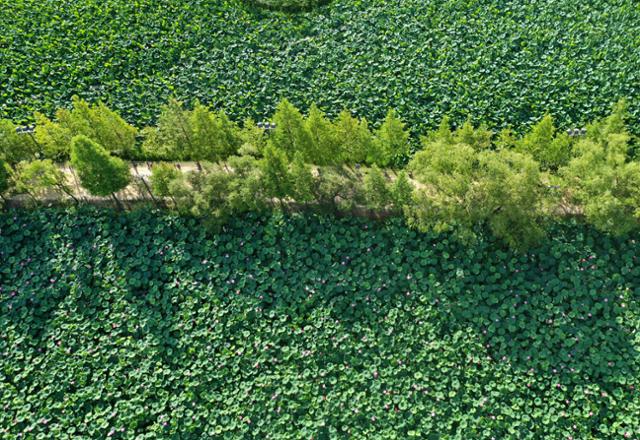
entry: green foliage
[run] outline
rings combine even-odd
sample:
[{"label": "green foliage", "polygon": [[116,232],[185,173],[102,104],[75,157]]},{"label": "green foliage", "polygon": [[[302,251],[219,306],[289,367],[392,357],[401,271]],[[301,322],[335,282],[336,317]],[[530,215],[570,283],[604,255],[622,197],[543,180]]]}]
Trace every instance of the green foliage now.
[{"label": "green foliage", "polygon": [[261,211],[269,201],[273,194],[268,194],[266,190],[273,190],[272,186],[267,188],[261,167],[263,163],[250,156],[232,156],[229,161],[229,165],[233,169],[233,173],[228,172],[224,167],[216,166],[207,167],[202,175],[193,175],[198,179],[192,179],[194,202],[190,212],[197,215],[203,215],[211,226],[218,227],[225,223],[232,216],[249,211]]},{"label": "green foliage", "polygon": [[474,246],[462,246],[449,236],[416,233],[396,222],[383,223],[312,216],[239,217],[216,233],[210,233],[194,219],[148,210],[126,214],[84,209],[80,211],[44,210],[0,213],[0,394],[0,438],[67,438],[313,438],[397,439],[426,438],[553,440],[634,438],[640,425],[640,393],[636,390],[640,369],[638,330],[640,326],[638,236],[618,240],[587,227],[557,226],[539,248],[525,254],[511,253],[482,235]]},{"label": "green foliage", "polygon": [[333,213],[337,213],[341,211],[346,211],[354,208],[358,205],[364,205],[365,201],[359,180],[359,176],[353,172],[341,167],[332,166],[317,169],[318,174],[315,180],[313,189],[314,199],[322,210],[327,210]]},{"label": "green foliage", "polygon": [[61,108],[56,111],[56,122],[52,121],[42,114],[36,113],[36,140],[41,144],[46,157],[57,161],[67,159],[69,155],[71,141],[74,136],[83,135],[100,144],[109,151],[114,152],[120,155],[129,156],[133,154],[135,146],[136,129],[130,125],[115,112],[111,110],[102,102],[92,105],[75,96],[72,98],[73,110]]},{"label": "green foliage", "polygon": [[329,0],[245,0],[248,4],[269,9],[287,11],[293,12],[300,11],[307,11],[329,2]]},{"label": "green foliage", "polygon": [[273,118],[276,127],[269,140],[274,147],[286,153],[288,158],[291,160],[296,152],[300,152],[305,155],[305,159],[309,159],[310,152],[312,149],[312,143],[309,132],[306,130],[304,118],[298,109],[285,98],[279,103]]},{"label": "green foliage", "polygon": [[88,190],[92,195],[101,196],[109,196],[125,188],[129,183],[131,178],[128,166],[125,162],[116,157],[112,157],[107,150],[87,137],[82,135],[78,135],[73,138],[71,144],[71,163],[78,174],[82,186]]},{"label": "green foliage", "polygon": [[312,164],[321,165],[335,164],[339,159],[340,141],[337,137],[333,124],[328,120],[323,112],[314,104],[310,108],[308,117],[305,120],[305,130],[307,131],[309,140],[308,149],[305,153],[305,161]]},{"label": "green foliage", "polygon": [[247,155],[255,157],[260,157],[267,143],[267,137],[264,130],[257,126],[256,122],[250,118],[246,118],[242,127],[238,134],[241,144],[238,150],[238,155]]},{"label": "green foliage", "polygon": [[401,212],[403,212],[410,208],[412,201],[412,196],[414,188],[409,179],[406,172],[404,171],[399,172],[397,178],[390,186],[391,198],[395,207]]},{"label": "green foliage", "polygon": [[[61,162],[69,158],[70,152],[70,146],[73,135],[71,131],[59,124],[52,121],[43,114],[36,112],[35,115],[36,127],[34,136],[39,145],[41,146],[44,156],[55,161]],[[68,111],[59,108],[56,114],[60,120],[68,116]]]},{"label": "green foliage", "polygon": [[285,152],[272,146],[267,146],[264,152],[264,158],[260,161],[260,166],[264,179],[263,184],[266,190],[267,196],[279,199],[283,199],[292,193],[292,184],[288,169],[289,163]]},{"label": "green foliage", "polygon": [[172,99],[163,107],[156,127],[147,127],[143,133],[145,137],[142,148],[143,154],[147,157],[165,160],[192,160],[199,161],[204,160],[214,162],[225,159],[231,155],[236,153],[242,142],[239,132],[239,127],[228,118],[224,111],[214,112],[204,105],[197,101],[192,111],[184,109],[181,102]]},{"label": "green foliage", "polygon": [[640,217],[640,162],[629,160],[629,143],[630,137],[624,125],[626,111],[624,101],[615,105],[612,115],[589,126],[587,138],[575,144],[575,156],[566,167],[561,170],[574,202],[583,207],[587,220],[601,230],[623,235],[638,228]]},{"label": "green foliage", "polygon": [[171,194],[169,190],[171,182],[179,177],[182,173],[174,167],[176,166],[169,163],[157,163],[152,167],[150,179],[151,188],[154,194],[160,197],[166,197]]},{"label": "green foliage", "polygon": [[479,152],[467,144],[450,144],[440,141],[431,142],[425,139],[424,150],[417,153],[409,164],[409,168],[420,185],[415,192],[414,203],[407,215],[410,223],[423,230],[432,230],[437,232],[454,231],[464,240],[475,239],[478,225],[488,225],[494,234],[512,247],[523,248],[537,242],[544,235],[543,222],[546,215],[539,166],[531,157],[507,150],[484,150]]},{"label": "green foliage", "polygon": [[10,121],[6,120],[0,120],[0,157],[10,164],[16,164],[21,161],[34,159],[39,149],[33,138],[29,135],[25,134],[18,134],[16,131],[17,126]]},{"label": "green foliage", "polygon": [[[438,133],[445,139],[450,139],[452,143],[460,143],[469,145],[478,150],[482,150],[490,148],[492,145],[492,139],[493,133],[484,125],[477,128],[476,129],[468,119],[460,128],[450,135],[446,131],[446,127],[442,127]],[[447,124],[446,119],[442,123]]]},{"label": "green foliage", "polygon": [[340,160],[345,163],[352,164],[363,164],[368,162],[368,156],[373,148],[373,136],[368,127],[368,123],[366,119],[358,119],[352,116],[348,110],[343,110],[334,122],[334,128],[337,141],[339,143],[341,150]]},{"label": "green foliage", "polygon": [[370,162],[380,166],[399,165],[409,156],[409,132],[405,130],[405,125],[397,116],[394,110],[390,108],[382,124],[376,133],[375,145],[378,153]]},{"label": "green foliage", "polygon": [[19,163],[16,170],[15,185],[17,192],[30,194],[33,197],[44,197],[49,192],[53,190],[68,196],[72,196],[72,190],[63,171],[49,159]]},{"label": "green foliage", "polygon": [[386,209],[392,201],[392,193],[389,187],[388,179],[378,167],[375,164],[367,173],[364,178],[363,186],[364,196],[369,207],[378,210]]},{"label": "green foliage", "polygon": [[[542,169],[558,170],[558,168],[567,164],[571,156],[572,143],[570,137],[565,132],[557,133],[554,125],[553,118],[547,114],[524,135],[520,140],[515,143],[515,149],[520,152],[529,154],[540,163]],[[508,142],[506,139],[502,142]]]},{"label": "green foliage", "polygon": [[312,201],[313,199],[314,177],[310,166],[305,163],[300,153],[296,153],[290,167],[290,180],[292,189],[291,194],[296,201],[304,203]]},{"label": "green foliage", "polygon": [[11,176],[11,171],[9,165],[0,156],[0,196],[2,196],[13,184]]}]

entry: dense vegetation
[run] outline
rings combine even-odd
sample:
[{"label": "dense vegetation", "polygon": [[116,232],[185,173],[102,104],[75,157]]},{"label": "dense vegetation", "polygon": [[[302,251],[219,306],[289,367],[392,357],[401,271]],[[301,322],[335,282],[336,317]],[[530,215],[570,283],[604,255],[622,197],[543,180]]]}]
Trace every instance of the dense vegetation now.
[{"label": "dense vegetation", "polygon": [[419,234],[398,224],[308,216],[248,217],[234,221],[218,234],[210,234],[195,220],[158,212],[72,211],[9,211],[0,216],[0,437],[57,438],[334,438],[589,439],[640,438],[640,396],[638,392],[640,331],[638,237],[615,239],[581,226],[557,226],[542,245],[526,254],[511,253],[485,235],[472,247],[464,247],[448,236]]},{"label": "dense vegetation", "polygon": [[236,121],[248,116],[261,119],[272,112],[280,98],[287,96],[302,109],[315,102],[334,116],[344,107],[372,120],[381,120],[387,108],[395,108],[416,131],[434,128],[446,113],[459,125],[470,116],[474,122],[501,128],[510,124],[520,131],[549,111],[564,129],[604,116],[612,101],[625,96],[631,99],[632,131],[639,134],[640,100],[640,8],[636,0],[567,0],[560,2],[545,0],[375,0],[369,1],[337,0],[302,14],[274,12],[254,7],[251,0],[120,0],[46,1],[24,0],[4,3],[0,23],[0,117],[26,123],[36,109],[50,116],[75,94],[92,101],[100,99],[120,111],[128,121],[142,126],[157,120],[161,105],[173,96],[191,104],[196,99],[226,110]]},{"label": "dense vegetation", "polygon": [[[137,130],[101,103],[92,105],[75,98],[73,110],[60,109],[54,121],[38,113],[34,135],[18,135],[12,122],[0,119],[0,194],[26,194],[35,202],[48,189],[79,202],[68,189],[68,178],[50,161],[70,158],[80,184],[93,196],[110,196],[120,206],[116,194],[131,184],[141,185],[156,206],[163,205],[204,217],[218,225],[240,213],[292,208],[339,213],[363,208],[387,215],[404,215],[410,225],[422,231],[453,232],[459,237],[472,242],[478,227],[486,227],[512,247],[525,248],[535,244],[545,236],[547,223],[561,217],[580,215],[601,231],[622,235],[637,230],[640,225],[640,167],[626,123],[628,113],[625,101],[617,102],[609,116],[592,122],[579,137],[556,130],[552,116],[546,115],[521,137],[506,129],[496,135],[484,126],[475,127],[468,121],[454,130],[445,117],[438,128],[421,137],[417,153],[410,155],[413,142],[405,124],[392,109],[374,131],[365,118],[356,118],[345,110],[332,120],[313,104],[305,116],[286,99],[280,102],[273,117],[277,127],[269,134],[249,119],[239,126],[222,111],[214,111],[199,103],[189,110],[173,99],[163,107],[157,126],[142,129],[143,141],[137,144]],[[197,161],[198,171],[182,173],[169,164],[157,164],[149,180],[132,176],[127,165],[117,156],[134,158]]]},{"label": "dense vegetation", "polygon": [[323,4],[328,3],[329,0],[245,0],[248,4],[266,8],[276,10],[288,11],[293,12],[306,11]]}]

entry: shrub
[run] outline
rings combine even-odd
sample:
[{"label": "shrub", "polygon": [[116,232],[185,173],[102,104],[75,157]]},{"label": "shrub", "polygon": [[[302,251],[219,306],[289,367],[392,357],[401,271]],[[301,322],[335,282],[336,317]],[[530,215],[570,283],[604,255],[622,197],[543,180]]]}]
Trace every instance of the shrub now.
[{"label": "shrub", "polygon": [[2,197],[5,192],[7,192],[12,185],[11,172],[9,165],[0,156],[0,197]]},{"label": "shrub", "polygon": [[339,154],[340,145],[333,124],[328,120],[323,112],[314,104],[310,108],[309,114],[305,121],[305,129],[307,132],[309,141],[307,145],[308,149],[304,153],[304,158],[307,163],[312,163],[318,165],[325,165],[337,163],[340,159]]},{"label": "shrub", "polygon": [[127,164],[119,158],[111,156],[108,151],[101,146],[84,135],[79,135],[74,137],[71,143],[71,163],[78,174],[82,186],[88,190],[90,194],[98,196],[111,196],[115,199],[115,193],[125,188],[130,183],[130,173]]},{"label": "shrub", "polygon": [[373,148],[374,138],[368,127],[368,123],[366,119],[358,119],[352,116],[348,110],[343,110],[339,115],[334,123],[335,135],[341,150],[340,159],[341,162],[352,164],[363,164],[368,162],[368,156]]},{"label": "shrub", "polygon": [[264,152],[264,158],[261,160],[260,165],[263,177],[263,183],[268,197],[278,199],[281,201],[292,193],[292,183],[288,172],[289,164],[287,157],[284,151],[278,149],[272,146],[268,146]]},{"label": "shrub", "polygon": [[363,191],[366,202],[369,207],[378,210],[386,209],[392,201],[392,193],[389,187],[388,180],[380,169],[375,165],[373,165],[366,174],[364,178]]},{"label": "shrub", "polygon": [[225,159],[229,156],[236,153],[242,142],[239,132],[239,127],[228,118],[224,111],[215,112],[197,101],[193,110],[184,109],[181,102],[172,99],[163,107],[156,127],[147,127],[143,133],[145,137],[142,148],[145,155],[154,158],[166,160],[181,160],[210,161],[214,162]]},{"label": "shrub", "polygon": [[150,179],[151,187],[154,194],[160,197],[166,197],[170,196],[169,186],[172,181],[179,177],[182,173],[176,169],[174,165],[169,163],[157,163],[152,167]]},{"label": "shrub", "polygon": [[295,200],[302,203],[306,203],[313,200],[314,177],[311,170],[311,167],[305,163],[300,153],[296,153],[290,167],[290,177],[292,190],[291,194]]},{"label": "shrub", "polygon": [[19,163],[16,172],[15,185],[17,192],[26,193],[35,198],[41,198],[45,196],[48,191],[53,190],[68,196],[77,203],[78,201],[71,188],[63,171],[49,159]]},{"label": "shrub", "polygon": [[35,158],[40,149],[32,137],[24,134],[18,134],[16,131],[17,126],[10,121],[6,120],[0,120],[0,156],[9,164],[14,165],[22,161],[31,160]]}]

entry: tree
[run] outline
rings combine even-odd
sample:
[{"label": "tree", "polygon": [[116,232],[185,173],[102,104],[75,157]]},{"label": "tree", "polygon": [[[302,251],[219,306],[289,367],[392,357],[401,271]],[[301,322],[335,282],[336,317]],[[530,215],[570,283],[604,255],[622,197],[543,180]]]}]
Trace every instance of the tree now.
[{"label": "tree", "polygon": [[[476,129],[468,119],[460,128],[456,130],[450,138],[453,143],[460,143],[469,145],[478,150],[483,150],[491,147],[491,139],[494,134],[483,125],[477,128]],[[442,129],[442,134],[445,138],[449,138],[444,129]]]},{"label": "tree", "polygon": [[308,162],[318,165],[325,165],[337,163],[339,159],[339,146],[333,124],[328,120],[323,112],[314,104],[310,108],[309,114],[305,121],[305,128],[308,134],[309,141],[308,146],[308,150],[304,152],[304,159]]},{"label": "tree", "polygon": [[156,127],[147,127],[143,132],[145,138],[143,142],[142,149],[144,155],[152,158],[166,160],[184,160],[191,154],[198,150],[194,142],[194,135],[189,112],[182,107],[182,103],[172,98],[167,104],[162,106]]},{"label": "tree", "polygon": [[273,117],[276,127],[273,133],[270,137],[270,143],[276,148],[286,153],[287,157],[291,160],[297,151],[304,154],[310,150],[310,145],[311,141],[308,132],[305,128],[305,124],[304,119],[300,111],[287,100],[283,99],[278,105],[275,113]]},{"label": "tree", "polygon": [[264,179],[263,183],[266,191],[267,197],[278,199],[282,205],[282,200],[292,193],[292,188],[291,181],[288,170],[289,164],[287,157],[284,151],[278,149],[272,146],[268,146],[264,152],[264,157],[260,162],[260,166]]},{"label": "tree", "polygon": [[624,124],[626,113],[623,101],[614,106],[612,114],[608,117],[596,122],[588,127],[587,138],[582,140],[575,145],[575,157],[559,172],[564,177],[571,200],[576,204],[582,206],[587,220],[598,229],[618,235],[625,234],[638,229],[640,214],[640,163],[630,160],[629,153],[630,136]]},{"label": "tree", "polygon": [[290,167],[291,193],[295,200],[305,204],[313,200],[313,193],[314,177],[311,170],[311,167],[305,163],[301,153],[296,153]]},{"label": "tree", "polygon": [[137,129],[129,124],[115,112],[111,110],[102,102],[92,105],[74,95],[72,110],[60,109],[56,112],[56,122],[51,121],[44,115],[36,113],[36,131],[35,136],[39,144],[41,144],[46,157],[55,160],[63,160],[68,157],[71,140],[75,135],[84,135],[103,146],[107,150],[123,156],[131,156],[134,152]]},{"label": "tree", "polygon": [[364,178],[364,184],[363,186],[365,199],[369,207],[375,210],[381,210],[387,208],[392,201],[392,194],[389,188],[386,177],[376,165],[374,165],[367,173]]},{"label": "tree", "polygon": [[159,197],[166,197],[170,196],[169,187],[170,183],[181,175],[182,173],[171,164],[167,163],[156,163],[151,170],[150,182],[152,191]]},{"label": "tree", "polygon": [[394,207],[400,212],[405,212],[408,207],[412,204],[412,200],[413,186],[409,180],[407,174],[404,170],[399,172],[397,177],[391,186],[390,190],[391,192],[391,197]]},{"label": "tree", "polygon": [[539,165],[531,157],[507,150],[494,151],[490,150],[477,151],[467,144],[450,144],[440,141],[432,142],[426,141],[425,148],[414,156],[408,166],[421,186],[414,191],[414,203],[406,213],[409,223],[423,230],[432,230],[436,232],[452,231],[465,241],[475,239],[477,226],[487,225],[496,236],[511,246],[521,248],[537,242],[543,234],[544,212],[543,186],[540,181]]},{"label": "tree", "polygon": [[130,183],[130,174],[128,166],[123,160],[111,156],[108,151],[95,142],[83,135],[78,135],[73,138],[71,144],[71,163],[76,170],[80,179],[82,186],[88,190],[92,195],[101,196],[111,196],[120,208],[120,205],[115,193],[125,188]]},{"label": "tree", "polygon": [[[42,151],[45,157],[57,161],[64,161],[69,157],[70,151],[70,146],[73,135],[71,131],[59,124],[52,121],[43,114],[36,112],[35,115],[36,126],[35,131],[35,139],[42,147]],[[65,110],[59,110],[58,114],[68,111]]]},{"label": "tree", "polygon": [[30,162],[22,162],[18,165],[16,173],[15,185],[17,191],[29,194],[33,199],[42,198],[51,189],[68,196],[78,203],[78,200],[73,193],[72,189],[68,184],[64,172],[49,159],[44,160],[37,160]]},{"label": "tree", "polygon": [[376,142],[380,155],[373,163],[380,166],[396,165],[400,165],[405,158],[409,155],[409,132],[405,130],[405,125],[397,116],[394,110],[390,109],[387,114],[383,123],[376,133]]},{"label": "tree", "polygon": [[39,147],[35,141],[30,135],[18,134],[16,131],[17,126],[8,120],[0,120],[0,154],[9,165],[14,165],[21,161],[34,159],[39,151]]},{"label": "tree", "polygon": [[359,120],[351,115],[349,111],[343,110],[339,115],[334,124],[335,137],[340,149],[340,161],[352,164],[363,164],[367,162],[367,158],[372,148],[374,138],[370,130],[366,119]]},{"label": "tree", "polygon": [[540,163],[542,169],[549,170],[556,170],[560,167],[566,165],[571,156],[572,142],[570,137],[566,133],[562,133],[557,134],[552,117],[547,114],[537,123],[532,128],[532,129],[519,140],[515,142],[515,150],[526,154],[530,154],[534,159]]},{"label": "tree", "polygon": [[511,247],[517,249],[524,249],[539,242],[545,235],[545,221],[548,216],[544,209],[545,203],[538,162],[529,156],[512,151],[503,150],[501,151],[483,151],[478,154],[478,174],[476,182],[479,216],[489,227],[495,236],[501,239]]},{"label": "tree", "polygon": [[248,117],[243,123],[238,135],[240,139],[240,146],[238,150],[238,154],[243,155],[250,155],[257,158],[261,156],[267,142],[267,137],[265,136],[265,132],[262,128],[258,127],[254,120]]}]

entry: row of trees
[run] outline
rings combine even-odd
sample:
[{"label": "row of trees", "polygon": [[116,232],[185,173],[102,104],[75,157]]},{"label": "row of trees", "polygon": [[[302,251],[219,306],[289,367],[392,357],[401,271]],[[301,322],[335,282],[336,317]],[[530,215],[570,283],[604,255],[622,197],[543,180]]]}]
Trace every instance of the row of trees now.
[{"label": "row of trees", "polygon": [[[267,143],[285,152],[290,160],[299,151],[306,162],[321,165],[348,163],[375,164],[382,167],[400,165],[409,156],[410,136],[403,123],[392,109],[377,129],[372,131],[367,120],[357,118],[345,110],[332,122],[317,106],[312,105],[306,117],[286,99],[280,102],[272,119],[276,127],[267,139],[265,132],[249,119],[240,124],[230,120],[223,111],[214,111],[199,102],[191,109],[185,109],[180,102],[173,100],[163,107],[156,126],[145,128],[139,131],[101,103],[92,105],[74,96],[72,110],[58,109],[54,122],[38,112],[35,116],[36,123],[33,137],[17,134],[15,125],[7,120],[0,120],[0,152],[11,165],[38,157],[60,162],[70,159],[72,141],[75,136],[84,135],[115,155],[131,160],[163,160],[168,161],[185,160],[218,162],[239,153],[243,147],[261,152]],[[139,136],[143,142],[136,142]]]},{"label": "row of trees", "polygon": [[[117,156],[132,157],[136,155],[168,160],[189,159],[201,161],[199,172],[183,173],[167,162],[154,165],[150,182],[142,181],[151,198],[181,210],[219,222],[244,211],[270,209],[310,209],[344,213],[355,208],[406,216],[408,223],[421,230],[450,231],[465,239],[473,239],[480,228],[487,227],[512,247],[525,247],[535,243],[546,233],[547,223],[567,214],[581,215],[600,230],[626,235],[640,226],[640,163],[632,156],[632,140],[625,127],[626,107],[621,100],[609,116],[588,125],[585,137],[574,138],[556,129],[550,116],[546,116],[521,137],[505,129],[496,136],[485,127],[475,127],[469,122],[454,130],[446,118],[438,129],[421,137],[421,148],[409,159],[410,136],[393,111],[373,132],[365,119],[358,119],[345,111],[332,122],[314,105],[306,117],[286,101],[281,102],[273,118],[277,128],[268,134],[249,120],[240,127],[220,112],[212,111],[198,103],[191,111],[172,100],[164,109],[156,127],[143,129],[144,141],[136,148],[136,130],[125,129],[125,123],[102,104],[91,106],[76,99],[73,110],[60,112],[57,122],[42,119],[30,144],[28,137],[16,135],[6,121],[0,137],[0,193],[11,191],[28,194],[35,200],[47,189],[75,198],[65,175],[52,160],[68,156],[82,186],[94,195],[114,197],[132,181],[128,166]],[[107,125],[122,126],[110,132]],[[39,151],[46,159],[36,159]]]}]

